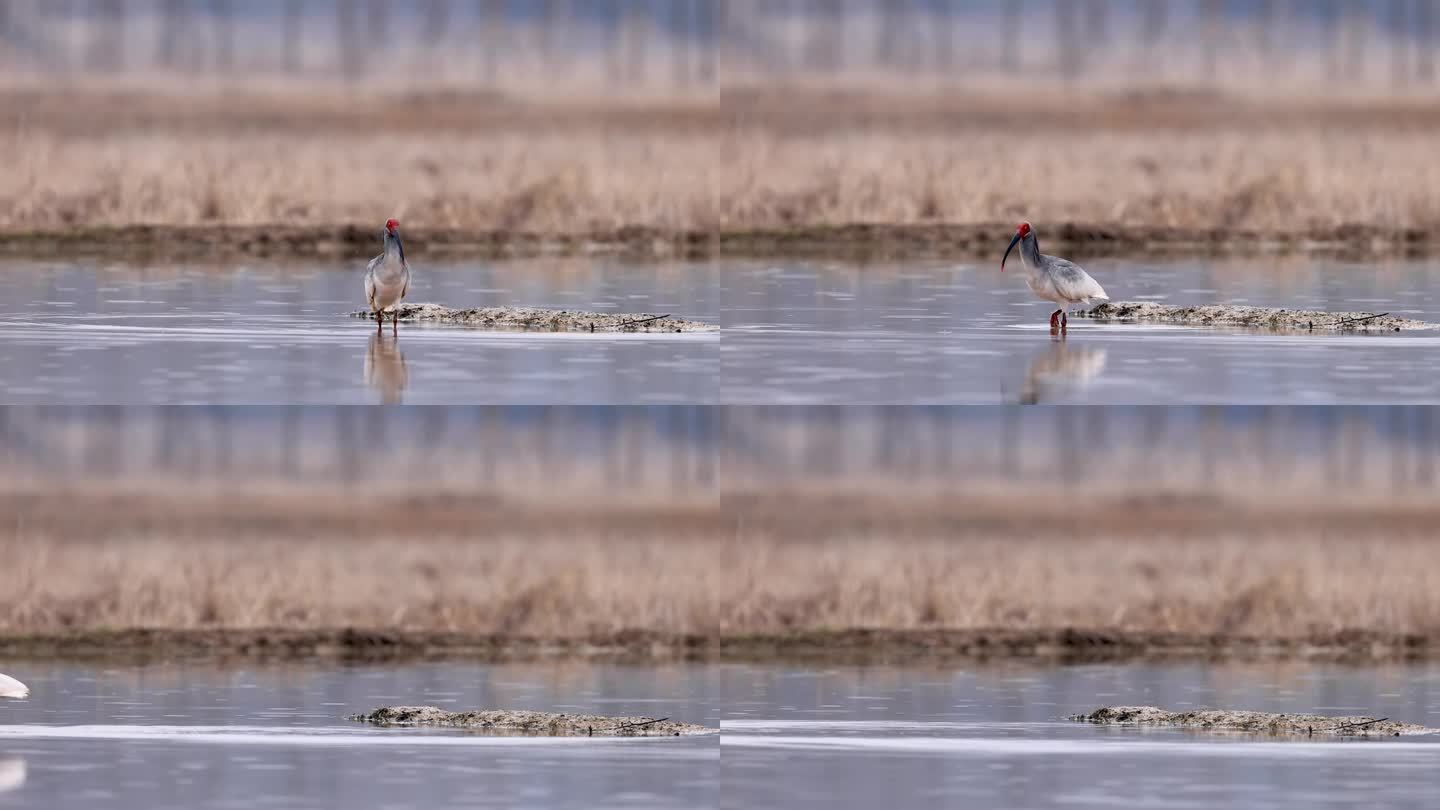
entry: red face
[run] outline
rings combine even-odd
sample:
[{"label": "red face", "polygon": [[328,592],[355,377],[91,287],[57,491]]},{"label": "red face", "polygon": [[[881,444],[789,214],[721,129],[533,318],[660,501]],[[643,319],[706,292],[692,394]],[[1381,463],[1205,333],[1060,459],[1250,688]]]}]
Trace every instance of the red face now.
[{"label": "red face", "polygon": [[387,233],[393,234],[397,232],[399,228],[399,224],[398,220],[392,218],[387,220],[385,227]]},{"label": "red face", "polygon": [[1018,225],[1015,235],[1006,250],[1001,263],[1001,273],[1005,268],[1005,264],[1010,254],[1014,249],[1017,244],[1031,233],[1031,228],[1028,222],[1023,222]]}]

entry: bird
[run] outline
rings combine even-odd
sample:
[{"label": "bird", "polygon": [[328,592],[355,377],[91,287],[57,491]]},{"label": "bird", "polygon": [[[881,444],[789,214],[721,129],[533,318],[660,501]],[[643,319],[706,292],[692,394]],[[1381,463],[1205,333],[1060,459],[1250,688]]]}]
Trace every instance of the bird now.
[{"label": "bird", "polygon": [[1040,253],[1035,233],[1029,222],[1022,222],[1018,226],[1002,260],[1000,272],[1004,272],[1006,260],[1018,244],[1022,261],[1028,273],[1027,283],[1033,294],[1042,299],[1054,302],[1061,307],[1050,315],[1050,326],[1052,330],[1068,328],[1068,307],[1078,304],[1083,305],[1098,301],[1108,301],[1109,297],[1102,287],[1082,268],[1068,260]]},{"label": "bird", "polygon": [[366,298],[377,323],[377,331],[383,328],[384,312],[392,312],[392,331],[398,332],[398,306],[407,294],[411,276],[410,269],[406,260],[399,231],[400,223],[392,217],[386,221],[382,236],[384,252],[369,262],[364,282]]},{"label": "bird", "polygon": [[7,698],[22,699],[29,696],[29,690],[27,686],[19,681],[0,672],[0,698]]}]

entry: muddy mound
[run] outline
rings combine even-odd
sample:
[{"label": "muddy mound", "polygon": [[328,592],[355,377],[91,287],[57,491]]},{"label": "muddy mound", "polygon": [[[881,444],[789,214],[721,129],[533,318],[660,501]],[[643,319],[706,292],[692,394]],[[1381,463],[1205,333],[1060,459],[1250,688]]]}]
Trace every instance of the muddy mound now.
[{"label": "muddy mound", "polygon": [[1074,721],[1108,725],[1158,725],[1217,731],[1240,731],[1261,734],[1291,736],[1391,737],[1395,736],[1434,733],[1438,730],[1382,718],[1355,716],[1338,717],[1298,714],[1281,714],[1251,711],[1221,710],[1204,710],[1184,712],[1173,712],[1154,707],[1104,707],[1090,713],[1071,716]]},{"label": "muddy mound", "polygon": [[450,712],[434,707],[382,707],[368,714],[354,715],[350,719],[382,726],[423,726],[460,728],[511,734],[528,734],[544,736],[606,736],[617,737],[694,735],[715,733],[715,729],[673,721],[668,718],[616,717],[508,710],[494,710],[467,712]]},{"label": "muddy mound", "polygon": [[1336,332],[1387,332],[1440,328],[1439,324],[1392,316],[1388,313],[1344,312],[1328,312],[1233,305],[1176,306],[1145,302],[1112,302],[1100,305],[1086,312],[1074,313],[1076,317],[1100,320],[1153,321],[1199,326],[1230,326],[1304,332],[1323,331]]},{"label": "muddy mound", "polygon": [[[455,309],[431,303],[400,304],[397,310],[400,321],[433,322],[503,330],[563,332],[718,332],[719,326],[676,318],[666,314],[622,314],[559,310],[525,307],[498,307]],[[367,309],[350,312],[351,317],[374,319],[374,314]],[[387,313],[384,319],[388,322],[391,316]]]}]

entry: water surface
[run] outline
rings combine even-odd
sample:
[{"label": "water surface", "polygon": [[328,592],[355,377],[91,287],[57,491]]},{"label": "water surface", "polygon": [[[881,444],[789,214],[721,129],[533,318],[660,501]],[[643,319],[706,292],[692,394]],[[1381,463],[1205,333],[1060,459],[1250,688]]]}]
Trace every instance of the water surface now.
[{"label": "water surface", "polygon": [[[401,324],[397,335],[344,313],[363,308],[362,261],[304,265],[154,266],[8,262],[0,266],[0,375],[6,382],[2,400],[11,403],[123,404],[160,403],[658,404],[712,402],[717,389],[719,334],[589,334],[486,331],[439,324]],[[519,261],[417,265],[408,300],[460,307],[515,305],[606,312],[649,312],[719,323],[712,271],[705,265],[637,265],[597,260]]]},{"label": "water surface", "polygon": [[385,705],[429,703],[453,709],[508,707],[551,711],[664,716],[718,727],[719,709],[709,697],[712,671],[692,666],[623,667],[576,664],[486,666],[462,664],[326,668],[317,666],[98,668],[6,662],[7,671],[31,685],[32,698],[0,704],[0,808],[105,806],[114,808],[345,807],[714,807],[719,789],[719,737],[593,739],[487,736],[456,730],[377,729],[345,720],[346,715]]},{"label": "water surface", "polygon": [[1421,807],[1433,802],[1436,767],[1440,765],[1440,739],[1426,736],[1376,741],[1280,742],[1242,734],[1201,734],[1175,729],[1142,730],[1071,723],[1063,717],[1105,705],[1151,704],[1174,708],[1217,707],[1336,714],[1370,714],[1440,727],[1440,665],[1354,669],[1277,664],[1265,666],[1095,666],[1036,669],[964,670],[843,668],[821,671],[772,667],[728,668],[722,686],[723,807],[862,808],[1125,806],[1163,808],[1360,806]]},{"label": "water surface", "polygon": [[[1072,318],[1066,338],[1051,337],[1047,321],[1053,306],[1030,295],[1021,272],[1000,273],[993,264],[906,263],[869,265],[739,262],[721,267],[723,293],[722,398],[736,403],[1022,403],[1229,404],[1440,403],[1440,331],[1377,335],[1285,335],[1244,330],[1144,324],[1103,324]],[[1440,262],[1358,265],[1292,260],[1150,262],[1097,259],[1083,263],[1115,300],[1147,300],[1172,304],[1231,303],[1299,309],[1382,312],[1440,322]]]}]

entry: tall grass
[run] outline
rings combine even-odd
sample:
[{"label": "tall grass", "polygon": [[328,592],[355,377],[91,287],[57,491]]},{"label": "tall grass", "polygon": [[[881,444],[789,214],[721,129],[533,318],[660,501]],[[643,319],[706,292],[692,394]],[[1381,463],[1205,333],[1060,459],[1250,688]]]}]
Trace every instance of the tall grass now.
[{"label": "tall grass", "polygon": [[520,230],[547,232],[608,231],[628,224],[680,229],[716,221],[712,189],[725,169],[713,159],[717,142],[714,136],[596,135],[302,135],[274,133],[246,136],[217,134],[130,133],[92,138],[34,134],[0,136],[0,147],[12,157],[11,169],[0,180],[0,229],[23,230],[103,225],[355,225],[370,228],[394,215],[415,229]]},{"label": "tall grass", "polygon": [[0,631],[30,633],[102,628],[276,628],[299,629],[351,627],[508,633],[557,637],[581,637],[633,628],[675,633],[703,632],[715,626],[723,585],[702,546],[677,545],[662,538],[608,538],[602,543],[561,536],[497,536],[471,542],[390,535],[308,541],[299,537],[226,543],[191,537],[113,540],[102,545],[46,543],[30,537],[0,541],[6,564],[0,575]]},{"label": "tall grass", "polygon": [[1440,631],[1440,546],[1424,538],[1339,537],[1312,538],[1283,533],[1241,533],[1223,537],[1185,538],[1157,535],[1145,541],[1059,534],[1025,539],[948,539],[940,537],[887,542],[882,534],[825,543],[792,543],[765,537],[749,538],[737,544],[732,585],[734,595],[723,628],[734,633],[779,632],[819,628],[960,628],[1049,629],[1072,627],[1138,632],[1216,633],[1284,637],[1351,629],[1430,634]]},{"label": "tall grass", "polygon": [[1290,637],[1349,630],[1440,635],[1440,551],[1426,514],[1330,511],[1323,498],[1284,501],[1269,514],[1223,502],[1157,504],[1128,510],[1123,500],[1072,515],[1027,516],[1018,500],[975,496],[968,510],[917,500],[848,514],[831,498],[787,495],[788,511],[780,518],[729,500],[709,506],[615,510],[597,501],[558,519],[542,508],[511,508],[480,498],[436,504],[375,496],[317,506],[306,496],[190,500],[193,496],[124,501],[71,494],[69,510],[106,516],[87,522],[54,509],[16,509],[0,540],[0,634],[53,633],[101,628],[330,629],[349,627],[583,638],[629,630],[726,638],[840,628],[1049,630],[1071,627],[1139,633],[1172,632]]},{"label": "tall grass", "polygon": [[371,226],[394,214],[415,228],[481,232],[606,233],[628,226],[709,232],[846,224],[995,223],[1029,217],[1040,227],[1062,222],[1184,228],[1297,231],[1359,224],[1383,228],[1440,228],[1440,168],[1431,157],[1440,119],[1420,104],[1401,101],[1131,97],[1077,91],[1072,99],[1023,89],[1001,93],[723,92],[714,99],[522,103],[500,97],[316,97],[115,95],[101,92],[6,94],[12,110],[0,139],[8,164],[0,180],[0,231],[50,230],[89,225]]},{"label": "tall grass", "polygon": [[1284,535],[1110,540],[1091,536],[996,540],[931,538],[896,541],[876,535],[817,544],[762,537],[678,541],[663,537],[611,538],[599,543],[568,537],[497,536],[470,542],[384,537],[306,541],[297,538],[225,543],[186,538],[125,539],[104,544],[51,544],[25,538],[0,541],[0,633],[41,633],[100,628],[328,629],[350,627],[581,637],[625,630],[729,636],[844,628],[1051,629],[1069,627],[1137,632],[1209,633],[1285,637],[1354,629],[1435,635],[1440,623],[1440,546],[1423,538],[1335,537],[1318,540]]},{"label": "tall grass", "polygon": [[1440,168],[1425,158],[1434,134],[1287,130],[1278,132],[1059,132],[1047,128],[1030,131],[933,133],[902,132],[840,133],[825,136],[737,135],[731,145],[738,163],[716,194],[726,222],[752,227],[861,222],[894,224],[1007,222],[1031,218],[1044,238],[1045,225],[1066,222],[1181,228],[1295,231],[1351,224],[1422,228],[1440,225]]}]

